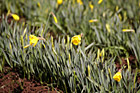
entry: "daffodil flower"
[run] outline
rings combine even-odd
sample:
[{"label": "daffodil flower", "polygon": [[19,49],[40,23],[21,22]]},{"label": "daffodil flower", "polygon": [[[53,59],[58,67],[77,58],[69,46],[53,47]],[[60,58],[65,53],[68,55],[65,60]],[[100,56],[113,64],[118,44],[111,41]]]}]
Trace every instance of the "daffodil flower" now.
[{"label": "daffodil flower", "polygon": [[[30,44],[31,46],[32,44],[34,48],[34,46],[36,46],[37,43],[39,39],[37,39],[39,38],[33,35],[31,35],[29,36]],[[34,45],[33,45],[33,44],[34,44]]]},{"label": "daffodil flower", "polygon": [[98,3],[99,4],[100,4],[104,1],[103,0],[99,0]]},{"label": "daffodil flower", "polygon": [[54,18],[55,23],[57,23],[57,19],[55,15]]},{"label": "daffodil flower", "polygon": [[121,72],[121,68],[113,77],[114,80],[118,82],[120,82],[120,81],[122,77]]},{"label": "daffodil flower", "polygon": [[135,32],[135,30],[133,29],[124,29],[121,31],[126,32]]},{"label": "daffodil flower", "polygon": [[89,6],[91,9],[92,11],[94,7],[94,4],[93,6],[91,2],[89,2]]},{"label": "daffodil flower", "polygon": [[83,4],[82,0],[77,0],[77,4],[78,2],[80,5],[84,5]]},{"label": "daffodil flower", "polygon": [[39,3],[38,1],[37,6],[40,7],[40,2]]},{"label": "daffodil flower", "polygon": [[108,32],[111,32],[110,25],[108,24],[106,24],[106,28]]},{"label": "daffodil flower", "polygon": [[18,15],[11,13],[10,14],[10,10],[8,10],[7,15],[8,17],[9,15],[13,17],[14,20],[18,21],[20,18]]},{"label": "daffodil flower", "polygon": [[56,17],[52,11],[51,13],[53,16],[55,23],[57,23],[58,22]]},{"label": "daffodil flower", "polygon": [[63,0],[57,0],[57,4],[60,5],[63,3]]},{"label": "daffodil flower", "polygon": [[120,10],[119,9],[119,6],[116,6],[116,11]]},{"label": "daffodil flower", "polygon": [[90,66],[88,64],[88,75],[90,78]]},{"label": "daffodil flower", "polygon": [[98,22],[98,20],[96,19],[93,19],[89,20],[89,23]]},{"label": "daffodil flower", "polygon": [[23,48],[26,48],[32,45],[33,45],[33,47],[37,45],[35,44],[37,44],[39,40],[45,40],[45,39],[41,37],[37,37],[33,35],[30,35],[29,38],[30,42],[28,43],[31,43],[27,45]]},{"label": "daffodil flower", "polygon": [[11,14],[11,16],[12,16],[14,20],[18,21],[20,18],[19,16],[15,14]]},{"label": "daffodil flower", "polygon": [[83,34],[79,35],[77,35],[73,36],[71,42],[75,45],[77,45],[81,43],[81,38]]}]

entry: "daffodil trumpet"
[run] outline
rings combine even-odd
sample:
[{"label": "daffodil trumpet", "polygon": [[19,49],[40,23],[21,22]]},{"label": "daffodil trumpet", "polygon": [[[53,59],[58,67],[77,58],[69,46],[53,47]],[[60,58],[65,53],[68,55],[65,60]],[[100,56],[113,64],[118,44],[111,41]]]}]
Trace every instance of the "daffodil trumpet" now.
[{"label": "daffodil trumpet", "polygon": [[81,35],[77,35],[73,36],[71,42],[75,45],[79,45],[81,42],[81,38],[83,35],[83,33],[79,34]]}]

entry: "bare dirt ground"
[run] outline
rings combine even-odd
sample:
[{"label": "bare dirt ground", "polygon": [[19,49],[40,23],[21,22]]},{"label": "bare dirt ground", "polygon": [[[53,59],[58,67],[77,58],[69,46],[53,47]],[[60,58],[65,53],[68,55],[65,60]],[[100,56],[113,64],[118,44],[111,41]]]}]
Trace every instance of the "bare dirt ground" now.
[{"label": "bare dirt ground", "polygon": [[27,78],[22,79],[18,73],[13,71],[10,67],[4,67],[4,71],[1,73],[0,74],[0,93],[63,93],[62,91],[56,88],[53,89],[48,87],[47,85],[42,85],[35,80],[34,79],[30,80],[25,79]]}]

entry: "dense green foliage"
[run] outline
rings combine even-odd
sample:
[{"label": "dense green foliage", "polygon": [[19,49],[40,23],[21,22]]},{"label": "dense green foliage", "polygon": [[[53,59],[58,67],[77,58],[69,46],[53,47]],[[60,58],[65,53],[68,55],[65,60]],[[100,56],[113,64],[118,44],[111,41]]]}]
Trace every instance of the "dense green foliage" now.
[{"label": "dense green foliage", "polygon": [[[84,93],[107,92],[112,92],[119,93],[117,92],[129,93],[138,92],[140,87],[139,83],[137,81],[137,77],[139,76],[140,60],[140,19],[140,0],[105,0],[100,4],[98,4],[98,0],[84,0],[82,6],[75,0],[63,0],[63,3],[60,5],[57,4],[57,0],[15,0],[2,0],[0,4],[1,8],[0,13],[0,54],[0,70],[1,72],[5,64],[7,64],[11,67],[20,69],[19,73],[23,73],[23,76],[28,78],[35,77],[42,83],[46,83],[50,84],[55,87],[57,86],[65,92],[80,92]],[[116,68],[115,61],[120,61],[122,64],[121,58],[129,58],[130,54],[136,57],[134,70],[130,69],[129,60],[127,64],[129,69],[122,70],[122,79],[120,82],[116,82],[113,78],[113,76],[116,72]],[[45,41],[41,40],[38,43],[35,47],[31,46],[25,49],[23,47],[29,43],[29,37],[30,33],[31,34],[45,38]],[[71,43],[71,36],[83,33],[83,36],[80,45],[76,46]],[[19,15],[20,19],[19,21],[12,20],[10,16],[5,14],[10,10],[11,14],[12,13]],[[54,13],[59,23],[55,23],[55,22],[51,13],[52,11]],[[124,29],[133,29],[133,32],[127,32],[121,31]],[[93,10],[88,6],[90,1],[94,6]],[[104,54],[99,57],[99,51],[104,50]],[[92,19],[96,19],[98,22],[88,22]]]}]

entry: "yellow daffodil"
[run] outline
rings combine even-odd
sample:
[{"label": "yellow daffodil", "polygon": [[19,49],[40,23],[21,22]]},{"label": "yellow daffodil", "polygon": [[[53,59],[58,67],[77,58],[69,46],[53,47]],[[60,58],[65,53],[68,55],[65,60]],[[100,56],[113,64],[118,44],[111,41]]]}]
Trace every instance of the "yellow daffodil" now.
[{"label": "yellow daffodil", "polygon": [[75,45],[77,45],[81,43],[81,38],[83,34],[79,35],[77,35],[73,36],[71,42]]},{"label": "yellow daffodil", "polygon": [[63,3],[63,0],[57,0],[57,4],[60,5]]},{"label": "yellow daffodil", "polygon": [[90,66],[88,64],[88,75],[90,78]]},{"label": "yellow daffodil", "polygon": [[51,13],[53,16],[55,23],[57,23],[58,22],[56,17],[52,11]]},{"label": "yellow daffodil", "polygon": [[37,45],[35,44],[37,44],[39,40],[45,40],[45,39],[41,37],[37,37],[33,35],[30,35],[29,38],[30,42],[28,43],[31,43],[27,45],[23,48],[26,48],[32,45],[33,45],[33,47]]},{"label": "yellow daffodil", "polygon": [[[35,46],[37,43],[39,39],[37,39],[39,38],[33,35],[30,35],[29,38],[30,42],[31,43],[29,44]],[[33,45],[33,44],[34,44],[35,45]]]},{"label": "yellow daffodil", "polygon": [[57,23],[57,19],[55,15],[54,18],[55,23]]},{"label": "yellow daffodil", "polygon": [[113,77],[114,80],[118,82],[120,82],[121,78],[122,78],[121,71],[118,71]]},{"label": "yellow daffodil", "polygon": [[40,7],[40,2],[39,3],[38,1],[37,6]]},{"label": "yellow daffodil", "polygon": [[116,6],[116,11],[120,10],[119,9],[119,6]]},{"label": "yellow daffodil", "polygon": [[100,55],[100,49],[98,49],[97,54],[97,61],[99,59]]},{"label": "yellow daffodil", "polygon": [[12,16],[14,20],[18,21],[20,18],[19,16],[15,14],[11,14],[11,16]]},{"label": "yellow daffodil", "polygon": [[94,7],[94,5],[92,5],[92,2],[89,2],[89,6],[91,9],[92,11]]},{"label": "yellow daffodil", "polygon": [[95,19],[91,19],[90,21],[89,19],[89,23],[97,22],[99,20]]},{"label": "yellow daffodil", "polygon": [[78,2],[80,5],[84,5],[83,4],[82,0],[77,0],[77,4]]},{"label": "yellow daffodil", "polygon": [[111,32],[110,25],[108,24],[106,24],[106,28],[108,32]]},{"label": "yellow daffodil", "polygon": [[10,10],[8,10],[7,15],[8,17],[9,15],[13,17],[14,20],[18,21],[20,18],[18,15],[10,13]]},{"label": "yellow daffodil", "polygon": [[135,32],[135,30],[133,29],[124,29],[121,31],[126,32]]},{"label": "yellow daffodil", "polygon": [[99,0],[98,3],[99,4],[100,4],[104,1],[103,0]]}]

